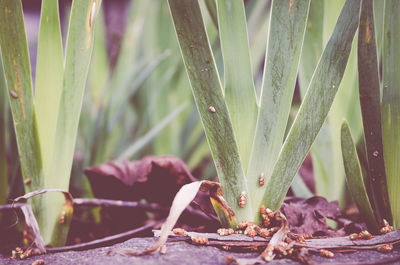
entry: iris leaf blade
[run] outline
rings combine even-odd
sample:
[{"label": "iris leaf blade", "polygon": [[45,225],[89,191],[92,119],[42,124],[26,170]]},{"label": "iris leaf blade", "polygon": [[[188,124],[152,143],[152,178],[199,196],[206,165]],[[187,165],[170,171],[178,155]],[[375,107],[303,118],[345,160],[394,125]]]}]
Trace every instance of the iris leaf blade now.
[{"label": "iris leaf blade", "polygon": [[238,203],[239,197],[242,192],[248,193],[244,170],[241,163],[241,160],[228,109],[224,100],[222,88],[203,22],[199,6],[197,1],[189,1],[169,0],[169,5],[181,51],[196,103],[217,170],[218,176],[222,186],[224,196],[239,220],[244,220],[252,217],[251,208],[247,206],[243,208],[239,207]]},{"label": "iris leaf blade", "polygon": [[263,200],[266,206],[275,209],[279,208],[293,179],[316,137],[330,109],[341,81],[350,52],[354,35],[358,27],[359,14],[360,8],[360,1],[347,0],[342,10],[332,35],[321,57],[301,106],[295,120],[279,154],[278,159],[274,167],[273,172],[264,195]]},{"label": "iris leaf blade", "polygon": [[245,171],[247,168],[251,148],[256,122],[258,111],[258,107],[256,97],[250,60],[249,45],[244,6],[243,1],[217,0],[217,8],[221,48],[223,57],[224,67],[224,84],[225,98],[229,111],[243,165]]},{"label": "iris leaf blade", "polygon": [[341,145],[347,184],[350,192],[361,214],[365,219],[369,227],[377,230],[378,227],[368,196],[364,183],[363,177],[360,164],[357,153],[351,134],[347,121],[343,121],[341,131]]},{"label": "iris leaf blade", "polygon": [[398,65],[400,58],[400,53],[398,48],[400,44],[400,2],[395,0],[387,0],[385,4],[384,27],[382,53],[383,51],[382,62],[382,77],[383,93],[381,105],[383,132],[383,140],[385,163],[388,189],[394,225],[397,229],[400,227],[400,198],[398,188],[400,185],[400,164],[399,162],[400,156],[400,71]]},{"label": "iris leaf blade", "polygon": [[293,2],[289,1],[272,1],[271,17],[269,29],[269,37],[266,52],[264,74],[259,113],[257,119],[257,124],[247,174],[253,204],[252,207],[254,212],[258,211],[259,205],[265,191],[266,187],[258,184],[259,177],[263,172],[266,184],[272,174],[272,170],[279,153],[284,137],[291,106],[304,36],[310,1],[297,1]]}]

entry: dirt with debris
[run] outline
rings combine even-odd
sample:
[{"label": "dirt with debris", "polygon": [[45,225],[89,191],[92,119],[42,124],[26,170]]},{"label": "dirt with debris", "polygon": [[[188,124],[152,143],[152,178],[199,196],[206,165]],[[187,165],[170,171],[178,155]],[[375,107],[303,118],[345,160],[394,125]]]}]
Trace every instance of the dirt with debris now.
[{"label": "dirt with debris", "polygon": [[[139,264],[143,265],[162,264],[205,264],[226,264],[226,256],[234,256],[240,258],[254,258],[259,255],[256,253],[234,253],[225,251],[214,247],[206,246],[195,246],[186,242],[176,241],[172,238],[167,242],[167,254],[161,254],[158,252],[145,256],[131,257],[126,257],[118,255],[107,255],[107,252],[115,248],[130,248],[139,250],[147,248],[155,244],[156,238],[135,238],[113,246],[81,251],[71,251],[30,257],[25,260],[15,260],[0,256],[0,264],[10,265],[19,264],[29,265],[38,260],[43,260],[45,264],[50,264],[54,265],[63,264],[97,265],[106,264]],[[318,256],[312,256],[311,260],[316,264],[400,264],[400,251],[397,247],[392,253],[385,254],[370,250],[365,251],[361,250],[351,253],[335,253],[335,257],[331,259]],[[301,264],[291,260],[286,259],[284,260],[274,260],[269,264]]]}]

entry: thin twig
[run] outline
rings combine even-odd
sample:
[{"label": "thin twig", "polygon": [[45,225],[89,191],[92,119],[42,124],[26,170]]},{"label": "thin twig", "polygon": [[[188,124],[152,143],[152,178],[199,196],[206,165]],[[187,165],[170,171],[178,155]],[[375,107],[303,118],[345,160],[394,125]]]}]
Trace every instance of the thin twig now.
[{"label": "thin twig", "polygon": [[150,211],[167,211],[170,209],[169,208],[157,205],[158,204],[149,204],[133,201],[127,201],[115,200],[103,199],[95,198],[91,199],[85,198],[74,198],[73,200],[74,206],[87,207],[99,207],[97,206],[106,207],[122,207],[139,208],[144,209]]},{"label": "thin twig", "polygon": [[0,205],[0,211],[13,210],[15,210],[24,206],[25,205],[27,204],[23,203],[14,203],[12,204]]},{"label": "thin twig", "polygon": [[157,221],[135,229],[129,231],[99,239],[84,243],[67,246],[54,248],[45,248],[48,253],[62,252],[66,251],[79,250],[84,250],[91,249],[121,242],[128,239],[132,237],[136,234],[138,233],[154,227],[162,223],[165,220],[160,220],[162,221]]}]

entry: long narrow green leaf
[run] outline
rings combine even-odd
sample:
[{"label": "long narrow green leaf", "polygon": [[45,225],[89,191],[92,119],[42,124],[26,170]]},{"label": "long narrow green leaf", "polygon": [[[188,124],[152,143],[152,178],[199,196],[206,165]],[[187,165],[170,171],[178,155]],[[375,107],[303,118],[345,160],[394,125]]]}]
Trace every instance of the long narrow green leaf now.
[{"label": "long narrow green leaf", "polygon": [[263,68],[265,59],[265,52],[266,50],[265,45],[268,39],[269,20],[270,12],[271,0],[263,1],[254,0],[246,2],[246,13],[248,23],[247,24],[249,36],[250,53],[255,84],[256,90],[257,102],[259,102],[261,91],[263,75],[263,71],[259,70]]},{"label": "long narrow green leaf", "polygon": [[244,192],[250,201],[245,175],[228,110],[224,100],[223,93],[213,56],[210,49],[199,6],[197,1],[191,1],[169,0],[169,4],[177,35],[186,69],[191,85],[192,90],[206,134],[207,139],[215,162],[219,179],[223,188],[223,194],[229,204],[233,209],[239,221],[244,220],[254,217],[248,203],[244,208],[239,207],[238,202],[241,193]]},{"label": "long narrow green leaf", "polygon": [[301,57],[299,69],[299,80],[301,96],[304,97],[305,94],[310,82],[315,69],[318,63],[320,56],[323,51],[323,19],[324,13],[320,11],[324,9],[324,5],[325,1],[313,0],[310,4],[310,8],[308,18],[307,25]]},{"label": "long narrow green leaf", "polygon": [[293,180],[291,187],[295,196],[301,197],[308,198],[313,196],[313,194],[310,190],[306,185],[303,180],[299,174],[296,174]]},{"label": "long narrow green leaf", "polygon": [[[68,190],[79,119],[86,80],[93,47],[95,17],[100,5],[101,0],[75,0],[72,6],[65,58],[65,69],[63,79],[63,85],[57,113],[57,119],[55,135],[55,140],[52,152],[52,161],[49,173],[46,177],[45,188],[57,188]],[[59,215],[63,204],[63,199],[60,195],[55,198],[49,195],[47,198],[48,206],[46,210],[46,219],[42,225],[42,232],[45,242],[50,242],[54,246],[64,245],[68,227],[59,223],[57,216]],[[63,229],[65,234],[61,237],[58,229]],[[57,236],[51,237],[53,233],[53,228]]]},{"label": "long narrow green leaf", "polygon": [[[29,192],[40,188],[43,183],[44,174],[37,127],[33,101],[31,75],[27,45],[24,26],[21,1],[11,0],[0,0],[0,45],[3,62],[6,83],[8,90],[8,94],[16,136],[22,172],[24,180],[30,179],[30,182],[25,180],[25,190]],[[41,202],[41,198],[33,198],[32,204],[35,214],[38,213]]]},{"label": "long narrow green leaf", "polygon": [[353,39],[358,26],[360,7],[360,0],[347,0],[342,10],[332,35],[322,55],[319,63],[315,71],[304,99],[296,118],[280,152],[279,157],[276,163],[266,191],[264,195],[263,202],[267,206],[273,209],[279,208],[288,189],[299,167],[306,156],[322,125],[325,120],[336,94],[339,85],[341,81],[350,52]]},{"label": "long narrow green leaf", "polygon": [[374,18],[373,11],[373,0],[363,0],[360,19],[358,43],[358,61],[359,83],[359,91],[366,146],[366,150],[368,162],[368,171],[367,176],[372,188],[372,196],[371,200],[374,205],[375,212],[378,214],[378,220],[384,219],[391,221],[391,217],[389,200],[386,179],[385,166],[383,154],[382,131],[382,127],[380,105],[380,88],[379,73],[375,40]]},{"label": "long narrow green leaf", "polygon": [[216,0],[205,0],[205,4],[207,8],[209,14],[213,23],[214,23],[215,27],[218,28],[218,17],[217,13]]},{"label": "long narrow green leaf", "polygon": [[126,160],[130,158],[134,155],[141,149],[144,147],[156,137],[159,133],[161,131],[169,124],[187,107],[187,103],[184,103],[175,110],[169,114],[153,128],[147,133],[140,138],[133,144],[126,149],[116,160],[119,161]]},{"label": "long narrow green leaf", "polygon": [[8,117],[9,114],[8,109],[7,94],[7,90],[3,68],[1,55],[0,51],[0,205],[5,204],[8,194],[8,180],[7,151],[6,136]]},{"label": "long narrow green leaf", "polygon": [[375,23],[375,33],[376,43],[378,55],[378,62],[380,61],[381,57],[382,47],[383,37],[384,15],[385,11],[384,9],[385,5],[385,1],[373,1],[374,25]]},{"label": "long narrow green leaf", "polygon": [[400,228],[400,194],[399,190],[400,184],[400,106],[400,70],[399,66],[400,58],[400,2],[396,0],[386,0],[385,5],[385,12],[383,50],[382,62],[383,70],[383,75],[382,82],[383,86],[382,109],[383,141],[386,172],[389,195],[393,219],[393,222],[396,228]]},{"label": "long narrow green leaf", "polygon": [[55,134],[55,130],[57,115],[57,110],[62,87],[63,71],[63,52],[59,16],[58,1],[50,0],[42,0],[41,18],[40,22],[36,71],[35,100],[35,108],[37,119],[43,164],[47,175],[51,162]]},{"label": "long narrow green leaf", "polygon": [[365,186],[360,164],[357,153],[351,134],[350,130],[346,121],[343,121],[341,131],[341,145],[344,164],[346,175],[347,184],[350,192],[357,206],[360,211],[361,215],[367,223],[369,228],[378,229],[378,224],[375,218],[368,196]]},{"label": "long narrow green leaf", "polygon": [[260,108],[257,120],[257,125],[247,174],[253,205],[252,204],[253,211],[258,211],[262,197],[268,187],[259,185],[259,175],[264,174],[266,184],[272,174],[272,170],[277,158],[282,145],[289,116],[302,47],[308,14],[309,5],[310,1],[286,1],[273,1],[272,6],[268,43],[267,45],[265,62],[263,88],[262,87]]},{"label": "long narrow green leaf", "polygon": [[[345,174],[342,159],[340,144],[340,133],[342,120],[345,118],[353,125],[351,129],[354,136],[357,140],[362,134],[362,126],[361,111],[359,105],[359,99],[357,83],[358,79],[357,70],[357,52],[356,54],[357,43],[356,36],[353,42],[350,54],[342,80],[328,116],[327,121],[323,126],[324,133],[321,133],[317,138],[314,145],[312,157],[314,162],[318,160],[319,165],[314,172],[317,194],[324,196],[329,200],[339,200],[339,204],[342,206],[344,202]],[[323,29],[324,39],[324,46],[327,42],[329,37],[333,32],[333,28],[345,3],[345,0],[338,0],[334,1],[324,1],[324,25]]]},{"label": "long narrow green leaf", "polygon": [[103,12],[103,9],[101,9],[98,14],[96,27],[94,36],[95,40],[91,64],[89,71],[87,84],[88,90],[88,97],[92,103],[90,107],[96,115],[100,107],[104,87],[109,77],[110,70],[109,63],[108,55],[107,54],[105,24]]},{"label": "long narrow green leaf", "polygon": [[246,172],[250,155],[252,142],[252,136],[254,134],[258,110],[250,58],[248,37],[245,13],[243,1],[217,0],[217,9],[220,37],[224,66],[224,86],[226,103],[228,107],[238,145],[239,150],[242,160],[242,166]]}]

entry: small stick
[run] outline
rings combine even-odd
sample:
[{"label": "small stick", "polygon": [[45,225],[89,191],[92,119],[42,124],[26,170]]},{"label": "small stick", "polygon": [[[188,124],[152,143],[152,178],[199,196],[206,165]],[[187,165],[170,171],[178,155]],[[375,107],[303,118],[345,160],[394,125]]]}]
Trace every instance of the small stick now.
[{"label": "small stick", "polygon": [[104,207],[122,207],[139,208],[151,211],[168,211],[169,209],[170,208],[160,206],[156,204],[147,204],[139,202],[133,201],[127,201],[115,200],[103,199],[95,198],[91,199],[85,198],[74,198],[73,201],[74,205],[78,206],[95,207],[99,206]]},{"label": "small stick", "polygon": [[19,209],[20,208],[26,205],[25,203],[12,203],[14,204],[10,204],[0,205],[0,211],[13,210]]}]

